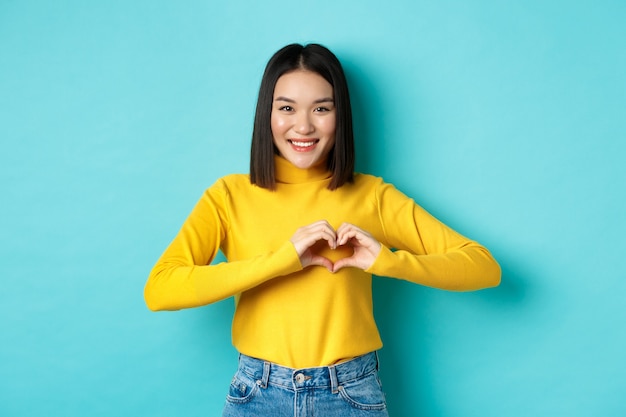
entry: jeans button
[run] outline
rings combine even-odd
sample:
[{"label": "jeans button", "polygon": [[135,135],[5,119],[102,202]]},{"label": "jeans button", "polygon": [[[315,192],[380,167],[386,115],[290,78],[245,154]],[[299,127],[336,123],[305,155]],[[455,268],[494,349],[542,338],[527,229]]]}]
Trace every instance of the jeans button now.
[{"label": "jeans button", "polygon": [[300,384],[304,382],[305,378],[305,377],[302,373],[298,373],[295,377],[296,382]]}]

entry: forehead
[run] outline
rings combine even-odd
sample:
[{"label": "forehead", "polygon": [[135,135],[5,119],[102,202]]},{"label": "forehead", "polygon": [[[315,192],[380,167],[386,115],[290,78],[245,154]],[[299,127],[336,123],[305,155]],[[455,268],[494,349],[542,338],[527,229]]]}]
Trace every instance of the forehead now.
[{"label": "forehead", "polygon": [[325,80],[322,76],[314,72],[303,70],[298,70],[283,74],[277,81],[275,86],[274,93],[275,98],[281,96],[292,98],[300,97],[304,99],[311,97],[318,99],[321,97],[333,97],[333,88],[329,82]]}]

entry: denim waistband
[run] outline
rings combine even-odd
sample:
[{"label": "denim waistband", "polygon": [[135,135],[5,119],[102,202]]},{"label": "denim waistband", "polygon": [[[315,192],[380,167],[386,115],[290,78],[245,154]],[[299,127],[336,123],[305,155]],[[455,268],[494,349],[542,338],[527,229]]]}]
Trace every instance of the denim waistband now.
[{"label": "denim waistband", "polygon": [[267,387],[268,383],[282,386],[286,388],[330,388],[334,394],[341,385],[360,378],[378,370],[378,358],[375,351],[338,364],[328,366],[297,369],[286,367],[262,360],[240,354],[239,363],[239,370],[255,380],[263,388]]}]

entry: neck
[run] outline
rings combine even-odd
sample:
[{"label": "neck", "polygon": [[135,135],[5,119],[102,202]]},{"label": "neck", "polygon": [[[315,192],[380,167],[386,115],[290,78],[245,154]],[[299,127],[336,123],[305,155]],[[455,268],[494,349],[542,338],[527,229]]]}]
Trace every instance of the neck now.
[{"label": "neck", "polygon": [[295,166],[283,157],[278,155],[274,156],[276,179],[278,183],[295,184],[323,180],[327,179],[331,177],[330,171],[326,168],[326,164],[322,163],[306,169],[302,169]]}]

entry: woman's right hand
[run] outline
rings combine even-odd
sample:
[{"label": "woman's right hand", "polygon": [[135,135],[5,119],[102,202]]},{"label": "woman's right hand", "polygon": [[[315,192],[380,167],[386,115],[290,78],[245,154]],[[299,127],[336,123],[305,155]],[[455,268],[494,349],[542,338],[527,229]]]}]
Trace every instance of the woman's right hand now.
[{"label": "woman's right hand", "polygon": [[294,234],[290,240],[293,244],[299,256],[303,268],[313,265],[322,266],[333,272],[333,262],[326,258],[317,254],[313,249],[316,243],[325,240],[331,249],[336,249],[337,245],[337,236],[335,231],[326,220],[322,220],[299,228]]}]

